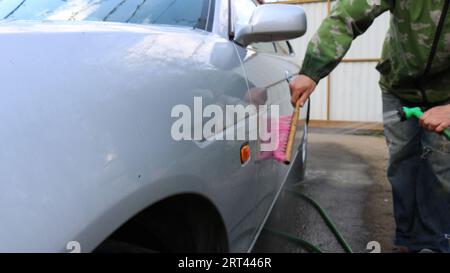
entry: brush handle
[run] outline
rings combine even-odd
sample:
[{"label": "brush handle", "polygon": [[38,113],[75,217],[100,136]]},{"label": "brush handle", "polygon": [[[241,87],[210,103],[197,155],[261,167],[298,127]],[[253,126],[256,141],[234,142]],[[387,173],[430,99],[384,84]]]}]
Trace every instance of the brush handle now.
[{"label": "brush handle", "polygon": [[286,155],[285,162],[286,164],[290,164],[292,160],[293,146],[294,146],[295,138],[297,130],[298,121],[300,113],[300,100],[298,100],[295,107],[293,114],[292,113],[290,128],[288,140],[286,148]]}]

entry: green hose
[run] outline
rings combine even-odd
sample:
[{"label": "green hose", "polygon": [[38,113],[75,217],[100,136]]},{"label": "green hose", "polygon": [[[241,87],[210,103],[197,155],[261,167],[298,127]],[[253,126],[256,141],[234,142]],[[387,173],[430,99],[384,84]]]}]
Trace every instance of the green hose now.
[{"label": "green hose", "polygon": [[[343,248],[347,253],[353,253],[353,251],[349,244],[348,244],[331,219],[320,205],[310,197],[305,194],[297,192],[293,190],[288,189],[286,191],[309,202],[319,213],[338,241]],[[321,253],[323,252],[316,246],[302,239],[286,233],[281,231],[276,230],[269,228],[264,229],[279,236],[283,237],[300,245],[310,252]]]}]

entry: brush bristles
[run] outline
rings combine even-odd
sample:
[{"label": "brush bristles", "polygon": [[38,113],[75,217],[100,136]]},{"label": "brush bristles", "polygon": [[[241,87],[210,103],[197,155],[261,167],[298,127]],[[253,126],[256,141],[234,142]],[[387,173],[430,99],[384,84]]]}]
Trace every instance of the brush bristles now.
[{"label": "brush bristles", "polygon": [[292,119],[291,116],[281,116],[279,119],[279,126],[278,145],[277,149],[273,152],[273,155],[274,159],[278,161],[287,164],[291,163],[286,161],[286,150],[288,142]]}]

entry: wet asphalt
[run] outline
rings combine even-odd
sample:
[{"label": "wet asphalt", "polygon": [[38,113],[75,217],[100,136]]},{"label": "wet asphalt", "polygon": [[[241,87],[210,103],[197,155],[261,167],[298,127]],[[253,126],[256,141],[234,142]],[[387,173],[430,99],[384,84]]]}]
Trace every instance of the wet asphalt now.
[{"label": "wet asphalt", "polygon": [[[380,244],[382,252],[390,252],[393,247],[391,241],[394,230],[390,187],[385,177],[385,173],[387,157],[386,145],[382,136],[360,136],[322,132],[310,133],[308,149],[308,162],[306,180],[286,186],[298,192],[304,193],[313,198],[324,208],[344,237],[351,246],[354,252],[369,252],[368,243],[374,241]],[[278,200],[267,222],[265,227],[254,248],[255,253],[299,253],[308,252],[303,246],[272,233],[267,229],[275,229],[292,235],[308,241],[317,246],[324,252],[345,252],[315,208],[311,204],[287,191],[283,191]]]}]

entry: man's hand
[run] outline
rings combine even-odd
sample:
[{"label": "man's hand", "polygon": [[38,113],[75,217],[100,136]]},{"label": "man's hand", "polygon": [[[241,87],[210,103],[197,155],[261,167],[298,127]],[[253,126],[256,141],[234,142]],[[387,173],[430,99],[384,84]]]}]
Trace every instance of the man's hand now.
[{"label": "man's hand", "polygon": [[424,113],[424,115],[420,118],[420,122],[421,126],[430,131],[433,131],[438,133],[442,133],[446,128],[450,127],[450,105],[446,105],[444,106],[440,106],[432,108]]},{"label": "man's hand", "polygon": [[303,106],[316,87],[316,82],[307,76],[303,75],[299,75],[301,76],[296,77],[289,85],[291,92],[291,103],[295,106],[298,100],[300,100],[300,104],[302,108]]}]

